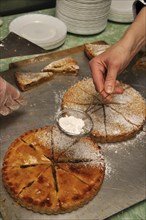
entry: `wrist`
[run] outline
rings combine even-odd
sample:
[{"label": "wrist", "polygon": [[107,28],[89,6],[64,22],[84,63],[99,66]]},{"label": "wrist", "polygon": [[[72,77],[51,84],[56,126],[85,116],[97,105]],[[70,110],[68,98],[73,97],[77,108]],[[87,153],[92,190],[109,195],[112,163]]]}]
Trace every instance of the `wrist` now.
[{"label": "wrist", "polygon": [[146,44],[146,31],[145,33],[146,28],[145,15],[146,11],[146,7],[143,7],[142,9],[137,16],[134,21],[129,27],[121,39],[121,41],[129,51],[132,57],[137,53],[139,52],[142,47]]}]

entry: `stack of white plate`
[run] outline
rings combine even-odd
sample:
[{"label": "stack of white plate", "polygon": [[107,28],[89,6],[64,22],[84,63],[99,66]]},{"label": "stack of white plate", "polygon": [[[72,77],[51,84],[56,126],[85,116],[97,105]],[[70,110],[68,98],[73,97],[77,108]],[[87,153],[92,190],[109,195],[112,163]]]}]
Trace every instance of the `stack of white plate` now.
[{"label": "stack of white plate", "polygon": [[109,20],[116,22],[123,23],[128,23],[132,22],[134,18],[133,15],[132,7],[134,0],[112,0],[111,7],[110,9]]},{"label": "stack of white plate", "polygon": [[18,17],[11,22],[9,28],[9,32],[13,32],[22,37],[28,40],[45,49],[48,50],[56,48],[62,45],[65,41],[67,32],[67,28],[65,24],[60,20],[59,19],[52,16],[45,15],[39,14],[29,14]]},{"label": "stack of white plate", "polygon": [[76,34],[86,35],[95,34],[100,32],[104,30],[107,24],[107,19],[108,19],[111,2],[111,0],[73,0],[75,1],[69,0],[57,0],[56,3],[56,17],[57,17],[65,23],[67,27],[67,31]]}]

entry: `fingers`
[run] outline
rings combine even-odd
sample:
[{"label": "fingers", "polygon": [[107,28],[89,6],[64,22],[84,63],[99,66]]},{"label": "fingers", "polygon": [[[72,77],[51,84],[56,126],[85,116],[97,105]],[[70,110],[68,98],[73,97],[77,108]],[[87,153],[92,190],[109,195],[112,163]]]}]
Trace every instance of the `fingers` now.
[{"label": "fingers", "polygon": [[25,98],[21,95],[16,99],[15,100],[16,102],[20,104],[19,105],[23,106],[27,104],[27,102]]},{"label": "fingers", "polygon": [[9,96],[6,101],[5,104],[5,106],[12,110],[12,111],[17,110],[20,106],[20,104],[14,100],[13,100],[11,96]]},{"label": "fingers", "polygon": [[7,115],[16,110],[20,108],[20,106],[28,104],[27,103],[25,99],[21,94],[19,90],[17,89],[12,85],[4,80],[5,79],[0,78],[0,86],[1,84],[0,91],[0,114],[3,115]]},{"label": "fingers", "polygon": [[4,116],[5,116],[16,110],[20,108],[20,106],[28,104],[27,103],[27,102],[24,98],[24,97],[20,95],[21,96],[16,99],[17,100],[12,99],[12,98],[11,96],[7,97],[7,101],[6,99],[4,104],[3,102],[3,106],[0,107],[0,114]]},{"label": "fingers", "polygon": [[117,94],[122,94],[123,92],[123,88],[121,88],[121,84],[117,79],[115,83],[114,92],[112,93]]},{"label": "fingers", "polygon": [[[108,65],[106,68],[103,63],[98,57],[94,58],[89,62],[92,74],[94,84],[96,89],[101,95],[105,101],[111,101],[112,99],[111,93],[112,94],[119,94],[123,93],[123,89],[121,88],[120,87],[120,82],[117,80],[116,80],[118,72],[119,67],[120,66],[114,63],[114,65]],[[107,73],[106,75],[106,71],[108,69]]]},{"label": "fingers", "polygon": [[107,75],[105,80],[105,84],[104,88],[105,90],[108,94],[112,94],[114,92],[116,84],[117,72],[117,68],[114,66],[109,67],[111,66],[108,67]]},{"label": "fingers", "polygon": [[100,92],[102,92],[103,95],[105,95],[104,90],[104,76],[105,70],[103,66],[97,58],[96,57],[92,59],[89,63],[92,75],[93,81],[95,85],[96,90]]},{"label": "fingers", "polygon": [[11,109],[6,106],[2,106],[0,109],[0,115],[6,116],[7,115],[11,113],[12,112]]}]

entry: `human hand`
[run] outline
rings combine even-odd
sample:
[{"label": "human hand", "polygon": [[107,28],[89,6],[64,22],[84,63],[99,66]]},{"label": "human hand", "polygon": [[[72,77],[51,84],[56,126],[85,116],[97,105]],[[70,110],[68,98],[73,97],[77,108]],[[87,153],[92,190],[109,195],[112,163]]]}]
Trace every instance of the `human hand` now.
[{"label": "human hand", "polygon": [[0,76],[0,114],[5,116],[6,115],[7,115],[13,111],[18,109],[21,106],[26,104],[26,101],[19,91],[13,86],[7,82],[2,78]]},{"label": "human hand", "polygon": [[122,46],[119,42],[114,45],[98,56],[93,58],[89,63],[91,69],[92,75],[96,90],[101,93],[102,96],[110,102],[112,98],[110,94],[114,93],[119,94],[120,94],[124,91],[120,87],[120,83],[116,79],[118,74],[120,74],[126,67],[129,63],[131,59],[130,52],[123,46]]}]

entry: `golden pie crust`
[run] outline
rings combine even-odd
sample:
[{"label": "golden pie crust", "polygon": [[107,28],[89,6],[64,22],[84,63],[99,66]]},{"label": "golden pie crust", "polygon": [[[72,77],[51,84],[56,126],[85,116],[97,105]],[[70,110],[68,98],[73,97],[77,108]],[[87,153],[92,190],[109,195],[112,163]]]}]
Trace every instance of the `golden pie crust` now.
[{"label": "golden pie crust", "polygon": [[15,200],[22,206],[35,212],[50,214],[55,214],[69,212],[82,206],[91,200],[99,191],[104,178],[105,170],[104,158],[100,148],[90,137],[83,137],[79,138],[68,136],[61,132],[57,126],[48,126],[40,129],[32,130],[22,135],[11,144],[6,153],[3,161],[2,176],[6,189]]},{"label": "golden pie crust", "polygon": [[95,87],[91,78],[87,79],[83,79],[68,89],[65,93],[63,97],[62,104],[62,108],[72,108],[81,110],[86,112],[91,116],[94,125],[90,135],[97,140],[95,141],[102,142],[114,142],[123,141],[129,139],[133,137],[142,129],[145,122],[146,115],[145,112],[146,106],[145,101],[138,91],[137,91],[129,85],[121,83],[121,86],[124,90],[123,94],[113,94],[112,101],[111,103],[108,103],[103,100],[100,95],[95,89]]}]

